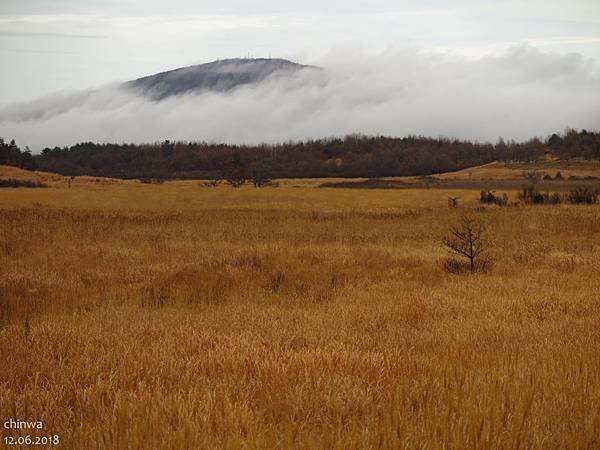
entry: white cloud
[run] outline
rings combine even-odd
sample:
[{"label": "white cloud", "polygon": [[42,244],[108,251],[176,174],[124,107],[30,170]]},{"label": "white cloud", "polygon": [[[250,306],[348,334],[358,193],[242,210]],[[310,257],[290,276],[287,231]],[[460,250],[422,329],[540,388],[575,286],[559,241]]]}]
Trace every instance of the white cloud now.
[{"label": "white cloud", "polygon": [[321,61],[327,70],[316,72],[304,72],[292,77],[241,88],[229,94],[205,93],[171,98],[157,103],[120,91],[114,86],[91,91],[51,96],[28,104],[18,104],[0,109],[0,134],[38,151],[45,146],[68,145],[83,141],[118,142],[149,142],[165,140],[200,140],[240,143],[276,142],[357,133],[396,135],[419,134],[495,141],[500,136],[522,140],[536,135],[543,136],[568,127],[595,129],[600,122],[600,79],[594,62],[579,55],[549,53],[525,46],[513,48],[501,55],[470,59],[441,54],[412,51],[392,51],[376,54],[347,47],[334,49]]}]

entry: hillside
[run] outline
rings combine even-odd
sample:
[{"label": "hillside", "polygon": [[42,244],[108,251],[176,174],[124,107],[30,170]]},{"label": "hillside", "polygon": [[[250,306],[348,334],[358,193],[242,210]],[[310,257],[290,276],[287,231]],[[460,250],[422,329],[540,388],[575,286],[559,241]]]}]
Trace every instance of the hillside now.
[{"label": "hillside", "polygon": [[578,178],[600,177],[600,161],[596,160],[565,160],[555,159],[547,162],[542,161],[531,163],[518,162],[512,163],[497,161],[480,166],[464,169],[454,172],[449,172],[437,175],[434,177],[444,180],[455,180],[459,181],[471,180],[475,181],[488,180],[520,180],[525,179],[525,173],[537,172],[542,178],[546,175],[554,178],[559,171],[563,178],[579,177]]},{"label": "hillside", "polygon": [[[491,166],[483,170],[490,176],[490,171],[523,172],[523,164],[534,165],[554,177],[563,163],[568,165],[563,176],[570,176],[572,170],[582,170],[578,161],[600,160],[600,133],[570,130],[565,136],[553,135],[544,142],[537,138],[521,143],[500,141],[496,144],[417,136],[397,137],[352,135],[344,137],[284,143],[273,145],[240,145],[200,142],[169,142],[146,144],[106,144],[85,142],[68,147],[45,148],[39,156],[20,150],[14,141],[6,142],[0,138],[0,164],[4,164],[73,176],[87,175],[97,177],[133,179],[138,178],[187,179],[225,178],[235,174],[246,177],[289,178],[327,178],[331,177],[366,178],[425,176],[455,172],[454,177],[473,177],[467,169],[497,162],[506,166]],[[597,176],[592,173],[583,176]]]},{"label": "hillside", "polygon": [[96,184],[113,184],[123,182],[120,180],[104,177],[82,176],[72,177],[50,172],[25,170],[14,166],[0,165],[0,180],[6,180],[11,179],[32,181],[55,187],[66,186],[72,186]]},{"label": "hillside", "polygon": [[160,100],[172,96],[201,91],[227,92],[244,85],[259,83],[273,76],[283,76],[291,74],[303,69],[315,69],[314,67],[302,65],[283,59],[227,59],[204,64],[186,67],[160,73],[140,78],[123,84],[122,87],[144,95],[156,100]]}]

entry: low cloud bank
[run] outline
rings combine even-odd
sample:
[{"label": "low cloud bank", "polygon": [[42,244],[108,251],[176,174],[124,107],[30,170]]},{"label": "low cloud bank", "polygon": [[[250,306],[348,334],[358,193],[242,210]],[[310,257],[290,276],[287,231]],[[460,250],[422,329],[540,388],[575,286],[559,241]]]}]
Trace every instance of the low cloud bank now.
[{"label": "low cloud bank", "polygon": [[278,77],[254,86],[245,86],[228,93],[199,93],[173,97],[156,102],[114,86],[83,92],[59,94],[24,104],[15,104],[0,108],[0,135],[6,139],[14,138],[22,146],[28,145],[36,152],[45,147],[62,146],[84,141],[105,142],[153,142],[165,139],[253,144],[265,142],[269,143],[356,133],[394,135],[417,134],[494,141],[501,136],[507,139],[523,140],[535,136],[545,136],[568,127],[595,129],[600,128],[600,77],[595,62],[576,54],[551,54],[524,46],[511,49],[502,55],[471,60],[449,55],[408,51],[369,55],[353,52],[338,53],[321,61],[322,71],[302,71],[291,77]]}]

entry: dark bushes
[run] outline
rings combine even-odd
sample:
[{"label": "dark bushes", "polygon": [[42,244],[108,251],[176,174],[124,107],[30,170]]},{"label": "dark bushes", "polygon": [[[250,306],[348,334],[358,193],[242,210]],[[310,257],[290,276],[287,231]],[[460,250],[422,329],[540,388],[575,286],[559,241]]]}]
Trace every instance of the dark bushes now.
[{"label": "dark bushes", "polygon": [[526,186],[519,194],[519,200],[526,204],[557,204],[561,203],[561,198],[560,194],[556,193],[542,193],[536,190],[535,186]]},{"label": "dark bushes", "polygon": [[597,190],[593,190],[586,188],[579,188],[572,190],[568,193],[562,195],[556,192],[552,193],[542,193],[538,191],[532,186],[527,186],[519,195],[519,199],[526,204],[547,204],[554,205],[562,203],[562,202],[574,204],[585,204],[590,205],[597,204],[599,199],[599,195]]},{"label": "dark bushes", "polygon": [[235,188],[239,188],[244,184],[245,184],[248,179],[244,171],[240,169],[236,169],[231,172],[227,178],[227,183],[231,186]]},{"label": "dark bushes", "polygon": [[412,184],[397,180],[387,180],[376,178],[368,178],[370,179],[359,181],[344,181],[326,182],[319,185],[320,188],[341,188],[346,189],[350,188],[357,189],[387,189],[410,188]]},{"label": "dark bushes", "polygon": [[223,180],[219,178],[212,178],[202,183],[201,186],[206,187],[217,187],[221,184]]},{"label": "dark bushes", "polygon": [[163,184],[165,180],[162,178],[141,178],[140,181],[141,183],[148,184]]},{"label": "dark bushes", "polygon": [[589,205],[598,203],[598,192],[585,188],[579,188],[569,192],[566,196],[566,201],[573,204],[589,204]]},{"label": "dark bushes", "polygon": [[506,206],[508,203],[508,196],[505,194],[502,195],[502,197],[496,195],[494,191],[489,190],[485,190],[480,192],[480,203],[489,204],[495,204],[499,206]]},{"label": "dark bushes", "polygon": [[[404,175],[419,176],[459,170],[499,160],[535,160],[543,156],[548,147],[536,138],[526,143],[495,145],[441,138],[428,138],[420,136],[395,137],[351,135],[341,138],[332,138],[275,144],[239,145],[199,142],[158,142],[151,144],[105,144],[86,142],[63,148],[45,148],[40,155],[31,155],[32,161],[38,165],[38,169],[68,175],[84,175],[133,179],[156,177],[171,179],[209,179],[217,176],[225,178],[233,170],[243,170],[250,179],[345,177],[373,178]],[[22,153],[15,145],[11,159],[20,164]]]},{"label": "dark bushes", "polygon": [[37,181],[29,180],[7,179],[0,179],[0,188],[15,188],[19,187],[34,188],[46,188],[49,187],[45,184]]}]

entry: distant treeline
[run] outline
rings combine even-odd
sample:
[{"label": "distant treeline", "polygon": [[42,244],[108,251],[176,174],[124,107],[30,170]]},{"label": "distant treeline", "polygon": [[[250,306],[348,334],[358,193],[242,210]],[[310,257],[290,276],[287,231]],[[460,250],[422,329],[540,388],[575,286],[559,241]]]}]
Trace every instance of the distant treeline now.
[{"label": "distant treeline", "polygon": [[341,177],[371,177],[417,175],[427,175],[458,170],[495,161],[530,161],[542,158],[549,152],[562,159],[580,158],[600,159],[600,132],[568,130],[563,134],[554,134],[544,141],[535,139],[522,143],[500,141],[496,144],[471,142],[444,138],[437,139],[415,136],[399,138],[352,135],[346,137],[254,146],[166,141],[154,144],[98,144],[89,142],[63,148],[46,148],[38,155],[32,155],[28,149],[22,152],[14,142],[6,143],[0,139],[0,164],[8,164],[27,169],[34,169],[59,173],[65,175],[86,175],[121,178],[227,178],[232,172],[276,178]]},{"label": "distant treeline", "polygon": [[37,162],[29,149],[21,150],[16,144],[14,140],[7,144],[0,136],[0,165],[7,165],[19,167],[28,170],[35,170],[38,166]]}]

